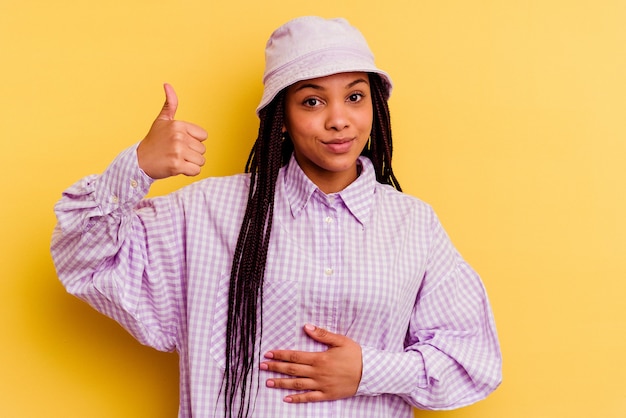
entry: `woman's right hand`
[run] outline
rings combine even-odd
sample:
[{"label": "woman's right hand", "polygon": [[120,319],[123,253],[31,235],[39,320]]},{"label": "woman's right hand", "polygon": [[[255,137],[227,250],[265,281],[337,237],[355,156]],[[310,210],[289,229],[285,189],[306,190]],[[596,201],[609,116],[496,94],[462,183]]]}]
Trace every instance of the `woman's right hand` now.
[{"label": "woman's right hand", "polygon": [[203,128],[191,123],[180,121],[174,119],[178,104],[178,99],[172,86],[166,83],[164,87],[166,98],[164,105],[145,138],[141,142],[137,149],[137,155],[139,166],[147,175],[154,179],[160,179],[181,174],[192,176],[198,175],[205,162],[204,154],[207,149],[202,142],[207,139],[207,133]]}]

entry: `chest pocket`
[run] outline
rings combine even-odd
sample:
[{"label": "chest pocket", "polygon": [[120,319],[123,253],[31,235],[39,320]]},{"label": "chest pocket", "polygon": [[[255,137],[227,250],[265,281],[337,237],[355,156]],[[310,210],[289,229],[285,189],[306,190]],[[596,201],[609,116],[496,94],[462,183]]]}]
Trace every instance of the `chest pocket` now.
[{"label": "chest pocket", "polygon": [[[261,355],[265,352],[272,349],[294,349],[297,332],[297,306],[298,282],[284,280],[274,281],[266,277],[263,292],[263,325]],[[212,332],[210,353],[220,368],[225,369],[226,329],[228,310],[228,295],[230,280],[230,275],[225,275],[220,280],[217,302],[212,323]],[[257,348],[260,333],[257,331]],[[262,309],[258,308],[257,311],[260,315]],[[259,331],[260,320],[257,326]]]}]

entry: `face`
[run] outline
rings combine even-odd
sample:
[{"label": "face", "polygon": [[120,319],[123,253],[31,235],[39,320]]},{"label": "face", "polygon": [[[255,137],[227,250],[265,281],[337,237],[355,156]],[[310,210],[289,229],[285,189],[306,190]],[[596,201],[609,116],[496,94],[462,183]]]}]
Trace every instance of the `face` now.
[{"label": "face", "polygon": [[285,129],[293,141],[295,158],[306,175],[325,193],[339,192],[357,178],[357,160],[368,140],[372,126],[373,113],[369,79],[367,73],[340,73],[329,76],[297,82],[287,89],[285,99]]}]

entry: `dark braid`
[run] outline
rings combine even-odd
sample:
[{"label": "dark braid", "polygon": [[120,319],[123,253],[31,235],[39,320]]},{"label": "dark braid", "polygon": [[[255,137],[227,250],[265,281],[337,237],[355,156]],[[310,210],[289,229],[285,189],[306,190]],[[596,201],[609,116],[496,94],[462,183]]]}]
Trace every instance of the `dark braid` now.
[{"label": "dark braid", "polygon": [[[249,416],[251,406],[251,397],[249,392],[252,387],[250,379],[252,370],[260,360],[260,352],[254,352],[258,333],[260,347],[262,336],[262,310],[264,273],[272,225],[276,181],[280,168],[288,162],[293,151],[293,144],[288,135],[282,133],[284,122],[284,90],[274,100],[259,112],[260,124],[257,139],[250,153],[245,169],[251,176],[248,200],[234,255],[230,280],[226,337],[226,367],[223,385],[225,389],[224,408],[226,417],[232,418],[234,412],[238,418]],[[392,140],[386,88],[378,75],[370,73],[373,109],[373,122],[370,145],[362,153],[372,161],[378,182],[391,185],[400,191],[400,186],[391,168]]]},{"label": "dark braid", "polygon": [[257,139],[250,153],[246,166],[246,172],[251,174],[248,201],[234,255],[230,280],[226,336],[225,403],[225,416],[232,417],[235,410],[237,418],[247,416],[251,406],[250,391],[252,384],[249,378],[253,367],[257,366],[261,353],[254,353],[257,334],[257,319],[260,329],[259,340],[262,332],[262,294],[264,274],[273,216],[275,185],[279,170],[283,164],[282,135],[284,106],[283,102],[284,94],[281,94],[260,112],[260,124]]},{"label": "dark braid", "polygon": [[387,99],[388,95],[387,90],[381,78],[378,74],[370,73],[369,76],[372,98],[373,112],[373,122],[369,146],[363,149],[362,155],[366,156],[372,161],[378,182],[384,184],[388,184],[401,191],[400,185],[393,172],[391,163],[392,159],[392,139],[390,115]]}]

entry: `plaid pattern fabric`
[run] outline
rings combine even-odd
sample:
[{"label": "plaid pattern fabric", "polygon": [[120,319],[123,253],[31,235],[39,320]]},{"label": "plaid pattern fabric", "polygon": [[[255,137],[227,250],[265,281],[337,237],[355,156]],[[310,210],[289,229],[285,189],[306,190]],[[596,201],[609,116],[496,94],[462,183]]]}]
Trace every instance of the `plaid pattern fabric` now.
[{"label": "plaid pattern fabric", "polygon": [[[342,417],[412,417],[412,406],[429,409],[455,408],[481,400],[500,383],[501,357],[493,319],[482,281],[455,250],[431,208],[419,200],[376,182],[371,162],[361,156],[362,173],[357,180],[341,192],[326,196],[307,178],[293,158],[280,172],[276,191],[274,220],[264,284],[262,353],[270,349],[325,350],[324,346],[308,338],[301,329],[305,323],[312,323],[355,340],[363,347],[363,375],[357,394],[352,398],[329,402],[290,405],[281,401],[288,391],[266,388],[263,382],[274,374],[256,369],[252,380],[255,384],[254,417]],[[65,191],[55,208],[58,220],[52,242],[52,252],[59,277],[69,292],[89,302],[96,309],[119,322],[142,343],[164,351],[177,350],[180,356],[180,417],[213,417],[222,414],[220,387],[223,378],[228,284],[233,253],[247,199],[249,175],[204,179],[167,196],[144,199],[152,181],[137,167],[135,146],[121,153],[102,175],[86,177]]]}]

